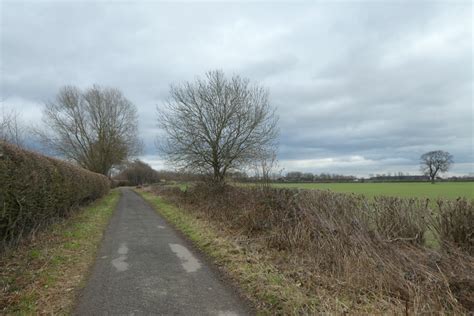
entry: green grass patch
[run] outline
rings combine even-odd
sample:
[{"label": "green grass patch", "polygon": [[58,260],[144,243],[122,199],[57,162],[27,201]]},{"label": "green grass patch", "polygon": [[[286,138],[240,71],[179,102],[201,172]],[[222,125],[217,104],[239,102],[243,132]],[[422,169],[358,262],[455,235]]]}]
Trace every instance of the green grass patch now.
[{"label": "green grass patch", "polygon": [[93,262],[104,230],[112,214],[120,195],[119,191],[113,189],[108,195],[77,212],[69,218],[59,223],[52,225],[45,230],[37,234],[35,238],[24,242],[14,249],[0,257],[0,314],[15,314],[19,315],[42,314],[70,314],[78,290],[83,283],[90,267]]},{"label": "green grass patch", "polygon": [[275,187],[286,188],[315,189],[324,190],[329,190],[337,192],[361,194],[370,197],[382,195],[389,196],[404,197],[425,198],[434,199],[441,198],[454,199],[461,197],[474,198],[474,182],[441,182],[434,184],[423,182],[411,183],[403,182],[397,183],[275,183],[271,185]]},{"label": "green grass patch", "polygon": [[157,209],[156,210],[178,229],[182,231],[195,245],[212,258],[215,263],[219,266],[238,284],[244,295],[254,303],[259,313],[263,315],[288,314],[297,314],[303,311],[309,315],[317,312],[319,302],[313,292],[311,296],[301,288],[299,284],[288,278],[277,269],[268,258],[257,251],[253,251],[242,247],[229,234],[192,214],[187,212],[168,203],[160,197],[148,192],[136,191]]}]

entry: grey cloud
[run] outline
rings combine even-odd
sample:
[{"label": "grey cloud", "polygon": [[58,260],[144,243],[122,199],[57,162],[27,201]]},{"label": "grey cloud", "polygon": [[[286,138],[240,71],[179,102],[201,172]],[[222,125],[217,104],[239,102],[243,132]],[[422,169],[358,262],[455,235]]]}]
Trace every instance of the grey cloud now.
[{"label": "grey cloud", "polygon": [[[331,168],[335,172],[351,173],[351,166],[366,173],[372,168],[415,170],[419,155],[424,151],[441,148],[453,153],[458,164],[457,173],[474,172],[472,88],[472,3],[390,2],[318,3],[171,3],[147,2],[136,4],[129,2],[10,2],[4,1],[1,12],[1,98],[23,108],[27,119],[39,112],[42,103],[53,98],[59,87],[67,83],[85,87],[95,83],[119,88],[139,108],[141,136],[145,144],[145,158],[151,161],[161,161],[154,144],[159,131],[156,125],[156,107],[162,106],[171,83],[190,80],[210,69],[218,68],[230,73],[239,73],[270,88],[271,102],[278,107],[281,133],[279,157],[283,164],[298,165],[295,161],[306,161],[322,164],[323,159],[334,159],[323,168]],[[303,164],[302,168],[318,170],[323,166]],[[352,156],[363,157],[364,165],[358,161],[345,159]]]}]

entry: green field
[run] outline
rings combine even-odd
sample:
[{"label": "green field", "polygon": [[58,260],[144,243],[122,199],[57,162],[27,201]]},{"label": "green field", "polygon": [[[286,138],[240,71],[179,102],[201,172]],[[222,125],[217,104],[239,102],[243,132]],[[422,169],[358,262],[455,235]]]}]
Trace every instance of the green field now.
[{"label": "green field", "polygon": [[437,198],[445,198],[454,199],[458,197],[466,197],[474,199],[474,182],[446,182],[433,184],[429,183],[408,183],[403,183],[278,183],[272,184],[276,187],[282,187],[308,189],[331,190],[336,192],[340,192],[362,194],[369,197],[380,195],[404,197],[412,197],[436,199]]}]

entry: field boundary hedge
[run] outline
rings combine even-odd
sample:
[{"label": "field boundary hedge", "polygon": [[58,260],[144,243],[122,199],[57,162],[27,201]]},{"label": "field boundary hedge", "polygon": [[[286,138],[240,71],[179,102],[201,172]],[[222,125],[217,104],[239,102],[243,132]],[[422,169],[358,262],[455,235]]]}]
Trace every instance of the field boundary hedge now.
[{"label": "field boundary hedge", "polygon": [[105,195],[109,191],[110,182],[107,177],[84,169],[67,162],[25,150],[13,145],[0,141],[0,253],[7,247],[16,243],[24,237],[32,234],[39,229],[50,224],[59,218],[65,218],[78,207]]}]

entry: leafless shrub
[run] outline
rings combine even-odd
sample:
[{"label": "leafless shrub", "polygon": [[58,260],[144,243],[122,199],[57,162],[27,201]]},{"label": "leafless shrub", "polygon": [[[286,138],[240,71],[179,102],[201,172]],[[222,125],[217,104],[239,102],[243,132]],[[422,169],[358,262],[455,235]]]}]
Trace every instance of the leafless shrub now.
[{"label": "leafless shrub", "polygon": [[430,217],[429,200],[409,199],[405,199],[394,197],[379,196],[375,198],[375,203],[371,204],[374,210],[369,216],[371,216],[377,232],[386,238],[390,242],[401,240],[422,244],[424,240],[425,233],[428,229],[429,224],[428,217]]},{"label": "leafless shrub", "polygon": [[449,247],[453,246],[458,247],[469,253],[470,255],[474,255],[474,204],[465,198],[460,198],[456,201],[440,200],[438,202],[439,213],[437,226],[441,239],[445,242],[445,246]]}]

